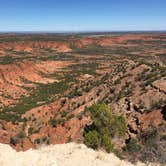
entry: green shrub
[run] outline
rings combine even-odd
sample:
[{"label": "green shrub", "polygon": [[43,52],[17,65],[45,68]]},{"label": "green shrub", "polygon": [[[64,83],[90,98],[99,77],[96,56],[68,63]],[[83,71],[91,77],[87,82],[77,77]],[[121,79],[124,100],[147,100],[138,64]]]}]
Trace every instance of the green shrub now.
[{"label": "green shrub", "polygon": [[64,111],[59,113],[61,114],[61,117],[66,117],[66,116],[68,113]]},{"label": "green shrub", "polygon": [[106,104],[102,103],[103,104],[93,104],[88,110],[90,113],[92,121],[92,124],[88,126],[87,125],[84,129],[83,137],[84,135],[84,143],[89,147],[94,148],[92,149],[104,148],[107,152],[111,152],[113,150],[113,146],[112,141],[111,141],[114,136],[122,137],[125,135],[127,128],[127,126],[125,118],[122,116],[117,116],[112,114],[112,113]]},{"label": "green shrub", "polygon": [[165,150],[166,141],[163,139],[159,129],[154,127],[150,127],[150,128],[143,132],[140,137],[141,141],[142,141],[143,147],[141,150],[140,160],[143,161],[157,162],[164,163],[165,165],[166,161],[166,148]]},{"label": "green shrub", "polygon": [[89,108],[90,114],[91,112],[91,117],[93,121],[95,126],[97,127],[95,128],[107,127],[111,125],[113,115],[112,114],[112,113],[106,104],[94,104]]},{"label": "green shrub", "polygon": [[51,119],[50,122],[50,124],[53,126],[51,127],[56,127],[57,125],[57,121],[55,119]]},{"label": "green shrub", "polygon": [[33,128],[31,126],[28,130],[28,134],[31,135],[33,134]]},{"label": "green shrub", "polygon": [[25,136],[25,134],[23,130],[21,130],[18,135],[18,138],[24,138]]},{"label": "green shrub", "polygon": [[116,84],[120,84],[121,83],[121,79],[119,78],[114,81],[115,86]]},{"label": "green shrub", "polygon": [[124,116],[120,115],[122,116],[114,116],[112,125],[111,126],[111,132],[112,136],[115,136],[115,134],[119,135],[120,137],[124,137],[127,129],[126,118],[125,120]]},{"label": "green shrub", "polygon": [[85,133],[84,138],[84,143],[89,147],[94,149],[98,149],[100,144],[100,136],[98,132],[94,130],[92,131],[88,131],[90,132]]},{"label": "green shrub", "polygon": [[64,118],[60,118],[56,120],[56,125],[60,125],[64,126],[65,122],[65,119]]},{"label": "green shrub", "polygon": [[14,60],[13,59],[11,56],[3,56],[5,57],[1,57],[0,60],[0,64],[3,64],[4,65],[13,63]]},{"label": "green shrub", "polygon": [[130,153],[136,153],[140,151],[141,147],[138,143],[137,139],[133,138],[131,138],[129,142],[129,143],[126,144],[126,150]]},{"label": "green shrub", "polygon": [[102,137],[102,145],[105,149],[107,152],[111,152],[113,149],[114,145],[113,145],[109,135],[108,134],[104,134]]},{"label": "green shrub", "polygon": [[69,120],[75,117],[75,115],[73,114],[71,114],[67,116],[66,119],[67,120]]},{"label": "green shrub", "polygon": [[66,103],[66,99],[64,99],[61,103],[62,108],[65,104]]}]

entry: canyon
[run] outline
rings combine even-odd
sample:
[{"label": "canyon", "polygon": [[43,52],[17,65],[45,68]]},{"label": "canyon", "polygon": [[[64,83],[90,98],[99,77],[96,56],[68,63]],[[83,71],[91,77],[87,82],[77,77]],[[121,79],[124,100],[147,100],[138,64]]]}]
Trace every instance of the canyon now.
[{"label": "canyon", "polygon": [[[151,162],[155,162],[166,163],[166,148],[164,144],[166,143],[166,42],[166,34],[128,34],[108,35],[79,35],[35,34],[8,34],[4,35],[0,34],[0,143],[7,144],[18,151],[26,151],[32,148],[37,148],[43,145],[62,144],[71,142],[80,143],[84,143],[83,129],[92,123],[92,118],[87,110],[95,103],[105,103],[110,109],[113,115],[122,115],[126,118],[127,128],[124,138],[113,138],[113,142],[117,151],[124,157],[130,158],[130,152],[122,152],[124,148],[134,139],[138,139],[139,146],[144,146],[143,139],[150,134],[154,134],[155,143],[162,146],[153,157],[149,156],[144,160]],[[135,154],[136,158],[140,159],[140,154]],[[142,134],[145,134],[143,138]]]}]

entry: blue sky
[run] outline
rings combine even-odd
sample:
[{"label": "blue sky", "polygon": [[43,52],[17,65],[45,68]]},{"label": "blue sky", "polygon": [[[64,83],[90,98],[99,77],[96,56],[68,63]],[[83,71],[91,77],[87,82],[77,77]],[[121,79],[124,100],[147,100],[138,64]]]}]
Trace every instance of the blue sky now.
[{"label": "blue sky", "polygon": [[0,0],[0,31],[110,31],[133,30],[166,30],[166,0]]}]

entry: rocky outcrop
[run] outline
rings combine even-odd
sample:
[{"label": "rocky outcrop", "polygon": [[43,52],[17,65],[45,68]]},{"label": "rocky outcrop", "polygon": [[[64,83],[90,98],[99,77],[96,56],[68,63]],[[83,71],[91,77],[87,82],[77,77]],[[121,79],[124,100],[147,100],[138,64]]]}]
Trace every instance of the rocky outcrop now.
[{"label": "rocky outcrop", "polygon": [[[46,147],[42,147],[36,150],[29,150],[25,152],[17,152],[7,145],[4,145],[0,144],[0,162],[1,166],[31,166],[72,166],[79,166],[77,165],[84,166],[115,166],[145,166],[145,164],[139,162],[134,164],[124,160],[121,160],[118,158],[113,154],[108,154],[104,152],[100,151],[95,151],[91,149],[88,149],[85,145],[79,144],[72,143],[68,144],[56,145],[51,145]],[[155,163],[151,164],[149,162],[148,166],[159,166],[159,164]]]}]

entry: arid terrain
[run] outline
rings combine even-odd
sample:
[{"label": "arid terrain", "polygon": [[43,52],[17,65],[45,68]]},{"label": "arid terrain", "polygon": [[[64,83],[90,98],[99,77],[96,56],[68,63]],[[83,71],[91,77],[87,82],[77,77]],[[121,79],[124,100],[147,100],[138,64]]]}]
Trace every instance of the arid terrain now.
[{"label": "arid terrain", "polygon": [[113,151],[118,157],[127,159],[132,161],[137,160],[162,163],[166,164],[166,34],[155,33],[139,34],[127,33],[129,34],[113,34],[103,35],[69,34],[71,35],[59,34],[0,34],[0,143],[8,144],[18,151],[25,151],[31,148],[36,148],[44,144],[61,144],[71,142],[84,143],[85,129],[95,121],[90,114],[89,109],[94,103],[105,103],[110,110],[113,116],[118,116],[113,131],[117,126],[121,126],[121,115],[126,119],[126,127],[123,131],[123,137],[121,137],[115,132],[112,136]]}]

